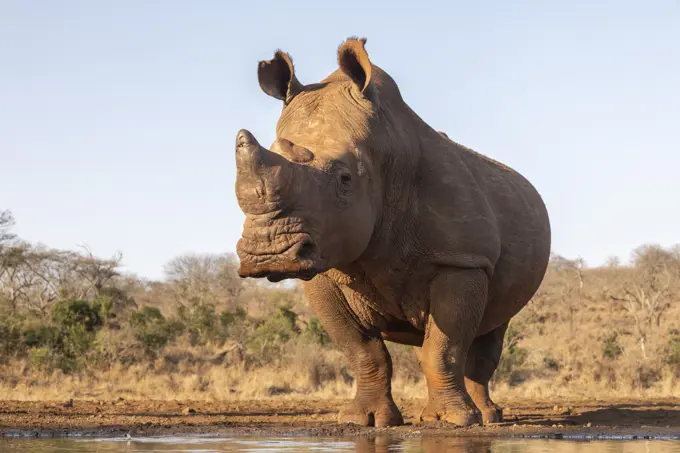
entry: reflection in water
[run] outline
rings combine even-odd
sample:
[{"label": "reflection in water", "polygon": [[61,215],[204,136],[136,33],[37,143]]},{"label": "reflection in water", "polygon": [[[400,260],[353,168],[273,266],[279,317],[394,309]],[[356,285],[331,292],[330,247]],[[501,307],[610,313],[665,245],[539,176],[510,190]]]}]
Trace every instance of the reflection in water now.
[{"label": "reflection in water", "polygon": [[329,439],[321,438],[245,438],[198,437],[167,437],[123,439],[117,438],[63,439],[0,439],[0,453],[48,453],[111,452],[115,451],[134,452],[186,452],[191,453],[236,452],[262,453],[281,452],[287,453],[310,452],[320,452],[337,453],[344,452],[367,453],[592,453],[598,452],[617,453],[680,453],[680,441],[647,440],[585,441],[555,440],[442,438],[392,439],[383,436],[374,439],[358,438]]},{"label": "reflection in water", "polygon": [[375,439],[360,439],[355,441],[355,450],[345,450],[360,453],[391,453],[395,452],[408,453],[598,453],[602,452],[613,453],[680,453],[680,441],[589,441],[508,439],[475,438],[434,438],[408,439],[404,440],[383,438],[379,437]]}]

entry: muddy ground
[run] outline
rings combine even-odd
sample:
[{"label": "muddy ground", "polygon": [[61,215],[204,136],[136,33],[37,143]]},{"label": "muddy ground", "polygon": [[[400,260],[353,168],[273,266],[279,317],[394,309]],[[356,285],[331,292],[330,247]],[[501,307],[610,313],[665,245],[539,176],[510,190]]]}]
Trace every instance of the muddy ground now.
[{"label": "muddy ground", "polygon": [[0,401],[0,436],[72,436],[76,435],[141,436],[190,434],[253,435],[374,436],[384,433],[397,437],[427,436],[522,437],[551,437],[631,435],[656,437],[664,436],[680,437],[680,399],[597,401],[502,401],[506,419],[503,423],[484,427],[456,428],[441,423],[419,424],[416,418],[425,401],[396,401],[405,416],[406,426],[382,429],[337,424],[337,415],[344,401],[285,401],[273,396],[270,400],[202,402],[178,401],[73,401],[72,405],[62,402],[38,402]]}]

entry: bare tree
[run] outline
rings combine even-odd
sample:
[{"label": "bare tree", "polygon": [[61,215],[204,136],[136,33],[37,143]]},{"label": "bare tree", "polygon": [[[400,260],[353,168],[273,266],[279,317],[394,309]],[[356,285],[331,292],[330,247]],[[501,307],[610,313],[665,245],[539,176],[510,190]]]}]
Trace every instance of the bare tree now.
[{"label": "bare tree", "polygon": [[243,285],[236,272],[236,260],[232,254],[185,254],[172,259],[165,267],[165,273],[168,281],[167,287],[173,300],[186,308],[190,309],[209,304],[216,306],[231,307],[238,296],[243,290]]},{"label": "bare tree", "polygon": [[612,300],[620,304],[627,314],[634,320],[637,338],[644,358],[648,356],[646,345],[653,328],[660,326],[663,315],[669,307],[673,294],[671,288],[680,275],[680,255],[672,250],[666,250],[657,245],[645,245],[636,249],[633,253],[633,271],[629,278],[624,282],[618,293],[611,296]]},{"label": "bare tree", "polygon": [[19,307],[28,299],[33,283],[32,274],[26,266],[25,259],[28,248],[25,244],[21,244],[3,248],[0,251],[0,301],[4,307],[9,308],[9,314],[13,314],[17,313]]},{"label": "bare tree", "polygon": [[24,308],[44,318],[47,317],[54,303],[72,296],[76,297],[76,289],[77,284],[72,277],[69,260],[69,252],[60,251],[39,246],[30,248],[25,255],[24,265],[27,269],[27,279],[31,281],[30,291],[24,303]]},{"label": "bare tree", "polygon": [[621,266],[621,261],[619,257],[617,256],[609,256],[606,260],[604,264],[604,267],[611,269],[615,269]]},{"label": "bare tree", "polygon": [[4,211],[0,211],[0,249],[7,244],[12,242],[17,236],[10,231],[15,226],[15,221],[11,212],[7,210],[2,210]]},{"label": "bare tree", "polygon": [[25,256],[28,249],[28,245],[18,240],[15,234],[11,231],[15,224],[14,218],[11,212],[6,209],[0,212],[0,302],[2,306],[9,309],[10,314],[15,314],[22,301],[26,300],[32,284],[25,265]]},{"label": "bare tree", "polygon": [[118,274],[119,256],[107,260],[96,258],[88,249],[87,254],[51,249],[41,246],[32,246],[26,243],[16,242],[11,246],[3,248],[0,252],[0,293],[13,314],[20,309],[35,313],[44,319],[48,316],[54,303],[70,298],[77,299],[91,299],[101,294],[102,289]]},{"label": "bare tree", "polygon": [[71,253],[71,265],[73,270],[81,279],[83,283],[81,291],[86,297],[90,292],[94,292],[94,296],[100,295],[103,288],[109,284],[115,276],[120,275],[119,270],[120,263],[122,259],[122,255],[118,253],[109,259],[103,259],[95,257],[90,248],[86,246],[80,246],[86,252],[82,254]]},{"label": "bare tree", "polygon": [[568,259],[560,255],[552,254],[550,261],[550,269],[557,274],[562,281],[562,297],[569,314],[570,331],[575,332],[575,314],[583,306],[584,271],[586,264],[583,258]]}]

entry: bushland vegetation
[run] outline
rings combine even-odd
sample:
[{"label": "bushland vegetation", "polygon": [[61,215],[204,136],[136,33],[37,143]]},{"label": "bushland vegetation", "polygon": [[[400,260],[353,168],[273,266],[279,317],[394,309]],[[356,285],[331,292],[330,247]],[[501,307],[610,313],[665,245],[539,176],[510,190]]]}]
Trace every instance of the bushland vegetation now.
[{"label": "bushland vegetation", "polygon": [[[296,284],[265,284],[236,276],[237,260],[233,254],[188,254],[176,257],[166,264],[162,281],[152,281],[122,272],[121,256],[97,257],[90,249],[58,250],[21,240],[13,233],[14,219],[9,211],[0,211],[0,399],[100,398],[207,399],[277,397],[351,397],[355,380],[342,354],[333,345]],[[513,319],[508,330],[501,362],[492,382],[497,396],[568,397],[675,396],[680,395],[680,247],[666,248],[649,243],[634,250],[627,264],[613,258],[600,267],[588,267],[582,259],[553,255],[547,275],[533,300]],[[394,359],[394,396],[424,398],[427,392],[418,361],[418,348],[387,343]]]}]

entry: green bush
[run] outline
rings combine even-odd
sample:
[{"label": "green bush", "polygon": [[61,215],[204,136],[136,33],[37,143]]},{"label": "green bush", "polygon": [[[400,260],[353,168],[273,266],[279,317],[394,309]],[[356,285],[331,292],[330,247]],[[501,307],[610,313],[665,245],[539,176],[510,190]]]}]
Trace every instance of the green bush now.
[{"label": "green bush", "polygon": [[207,304],[189,308],[182,306],[177,310],[178,319],[185,327],[192,345],[202,345],[214,340],[224,340],[225,336],[221,327],[221,323],[217,322],[219,318],[213,305]]},{"label": "green bush", "polygon": [[117,363],[126,365],[140,362],[143,358],[139,352],[139,342],[135,336],[134,329],[128,325],[126,326],[117,326],[114,328],[103,328],[97,331],[93,347],[88,356],[88,366],[101,370],[110,370],[112,366]]},{"label": "green bush", "polygon": [[57,341],[59,335],[59,331],[57,327],[50,325],[40,324],[42,325],[33,326],[26,328],[23,333],[24,341],[25,345],[29,348],[34,348],[46,346],[50,346]]},{"label": "green bush", "polygon": [[158,353],[170,342],[178,335],[182,332],[184,326],[179,322],[166,320],[158,308],[150,307],[147,306],[138,311],[132,313],[130,323],[134,333],[135,339],[143,346],[145,353],[149,356],[154,356]]},{"label": "green bush", "polygon": [[671,333],[668,343],[669,343],[669,355],[667,359],[667,363],[672,366],[676,367],[676,374],[680,374],[680,333]]},{"label": "green bush", "polygon": [[523,337],[520,331],[521,327],[517,328],[511,323],[506,332],[504,342],[505,347],[494,375],[494,380],[505,381],[512,385],[521,383],[524,378],[521,368],[528,358],[529,352],[526,348],[519,347],[518,343]]},{"label": "green bush", "polygon": [[[87,331],[85,325],[76,325],[61,329],[49,326],[44,326],[32,332],[32,339],[34,346],[28,351],[32,363],[36,366],[59,369],[66,373],[73,373],[81,370],[87,362],[87,355],[94,343],[95,333]],[[40,356],[40,360],[35,359]]]},{"label": "green bush", "polygon": [[54,358],[54,366],[60,369],[66,373],[73,373],[79,371],[85,366],[87,359],[87,354],[91,349],[94,344],[95,336],[95,332],[89,330],[87,325],[81,324],[72,326],[60,330],[57,340],[52,346]]},{"label": "green bush", "polygon": [[284,307],[280,307],[277,313],[257,327],[248,340],[248,348],[253,353],[253,357],[259,364],[271,363],[280,358],[283,352],[283,346],[290,340],[299,334],[296,325],[297,316],[291,309]]},{"label": "green bush", "polygon": [[623,354],[623,348],[618,341],[618,333],[614,332],[604,338],[602,346],[602,354],[605,359],[615,360]]},{"label": "green bush", "polygon": [[4,321],[0,320],[0,363],[4,363],[8,358],[21,352],[22,348],[22,333],[20,325],[15,324],[10,321]]},{"label": "green bush", "polygon": [[550,356],[546,356],[545,358],[544,356],[543,362],[546,368],[547,368],[554,371],[559,371],[560,367],[559,363],[554,358]]},{"label": "green bush", "polygon": [[521,381],[520,376],[521,374],[519,368],[524,365],[529,354],[529,351],[525,348],[514,346],[512,346],[504,353],[502,357],[495,373],[498,379],[503,379],[511,384],[515,384]]},{"label": "green bush", "polygon": [[91,302],[83,300],[66,300],[56,304],[52,311],[52,325],[43,324],[36,327],[26,329],[24,333],[24,342],[30,349],[29,354],[31,361],[35,366],[59,369],[66,373],[73,373],[82,369],[87,362],[87,356],[93,346],[96,332],[102,325],[101,306],[99,302]]},{"label": "green bush", "polygon": [[313,317],[308,323],[302,333],[302,336],[306,341],[323,346],[331,345],[331,340],[318,318]]},{"label": "green bush", "polygon": [[32,365],[39,368],[49,367],[52,359],[50,349],[46,347],[38,347],[30,350],[29,353],[29,358]]},{"label": "green bush", "polygon": [[111,324],[115,321],[119,321],[123,318],[126,318],[128,313],[137,307],[136,301],[132,298],[127,296],[124,291],[114,287],[109,287],[101,290],[100,294],[95,300],[100,306],[100,313],[103,320]]},{"label": "green bush", "polygon": [[229,332],[230,328],[238,324],[244,323],[247,319],[247,312],[242,307],[238,307],[234,312],[226,311],[222,312],[219,317],[221,327],[226,337]]},{"label": "green bush", "polygon": [[91,302],[84,300],[70,300],[57,303],[52,310],[52,320],[57,327],[63,329],[68,329],[77,326],[81,326],[86,332],[92,332],[97,328],[102,326],[103,322],[101,315],[101,302],[98,300]]}]

